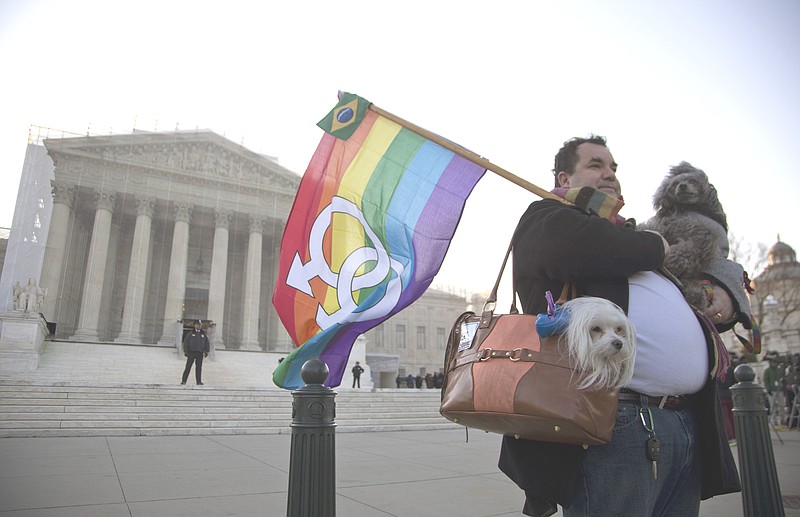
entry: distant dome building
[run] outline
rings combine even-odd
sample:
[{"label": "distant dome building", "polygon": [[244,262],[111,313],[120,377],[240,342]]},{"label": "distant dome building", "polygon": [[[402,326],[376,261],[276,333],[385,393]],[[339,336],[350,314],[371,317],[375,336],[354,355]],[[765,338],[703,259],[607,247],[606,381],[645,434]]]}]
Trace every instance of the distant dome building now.
[{"label": "distant dome building", "polygon": [[800,279],[800,263],[797,262],[796,253],[792,247],[785,243],[778,240],[778,242],[771,247],[768,252],[768,267],[764,274],[776,279]]},{"label": "distant dome building", "polygon": [[768,251],[768,264],[765,270],[753,280],[756,292],[751,297],[753,312],[761,329],[763,351],[784,354],[800,353],[800,264],[797,259],[795,250],[779,239]]}]

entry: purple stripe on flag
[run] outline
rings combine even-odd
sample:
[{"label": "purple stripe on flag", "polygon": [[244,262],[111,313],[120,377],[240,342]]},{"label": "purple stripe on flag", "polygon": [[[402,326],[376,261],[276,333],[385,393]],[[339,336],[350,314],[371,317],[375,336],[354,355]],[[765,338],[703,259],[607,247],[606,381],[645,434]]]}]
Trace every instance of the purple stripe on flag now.
[{"label": "purple stripe on flag", "polygon": [[[426,289],[440,268],[454,232],[463,212],[465,201],[484,173],[484,169],[460,156],[456,155],[443,173],[437,186],[420,216],[420,221],[430,221],[432,224],[418,225],[413,238],[416,259],[413,284],[421,283],[422,290],[416,293],[408,289],[403,291],[399,304],[410,303]],[[419,259],[426,256],[426,260]],[[408,296],[415,296],[409,300]]]}]

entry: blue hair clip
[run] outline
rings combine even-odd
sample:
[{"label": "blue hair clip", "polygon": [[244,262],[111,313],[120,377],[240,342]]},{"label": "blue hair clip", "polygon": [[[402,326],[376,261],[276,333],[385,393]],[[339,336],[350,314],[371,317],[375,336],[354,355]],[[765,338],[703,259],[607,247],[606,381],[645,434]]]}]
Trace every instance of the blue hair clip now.
[{"label": "blue hair clip", "polygon": [[536,322],[536,330],[541,338],[545,338],[553,334],[562,333],[565,331],[569,323],[569,310],[563,310],[562,305],[556,305],[550,291],[546,291],[545,296],[547,300],[547,314],[538,314]]}]

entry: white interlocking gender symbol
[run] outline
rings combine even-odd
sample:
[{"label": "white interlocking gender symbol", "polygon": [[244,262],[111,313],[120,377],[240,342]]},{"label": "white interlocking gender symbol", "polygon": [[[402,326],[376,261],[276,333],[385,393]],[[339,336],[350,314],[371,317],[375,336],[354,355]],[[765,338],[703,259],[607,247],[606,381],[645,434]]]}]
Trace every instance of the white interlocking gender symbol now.
[{"label": "white interlocking gender symbol", "polygon": [[[309,236],[309,260],[305,265],[297,252],[287,275],[287,285],[313,297],[312,291],[309,281],[316,276],[328,285],[336,289],[339,308],[329,314],[319,303],[316,315],[316,323],[322,330],[336,323],[342,324],[368,320],[387,315],[396,306],[402,290],[401,275],[404,269],[401,263],[389,256],[385,248],[367,222],[363,214],[355,204],[341,197],[333,197],[330,204],[322,210],[315,220]],[[343,262],[338,273],[334,272],[326,260],[323,251],[323,239],[331,223],[334,212],[352,216],[359,222],[374,247],[362,246],[350,252]],[[358,307],[353,295],[362,289],[375,287],[385,284],[383,296],[367,307]],[[373,268],[357,274],[360,268],[370,264],[374,264]]]}]

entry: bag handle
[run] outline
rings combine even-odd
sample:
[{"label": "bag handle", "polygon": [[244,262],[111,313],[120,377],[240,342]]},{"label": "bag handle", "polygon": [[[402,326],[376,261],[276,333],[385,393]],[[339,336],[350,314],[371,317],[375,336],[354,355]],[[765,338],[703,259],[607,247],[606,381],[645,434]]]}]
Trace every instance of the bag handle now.
[{"label": "bag handle", "polygon": [[[484,305],[479,326],[479,328],[487,328],[491,322],[494,310],[496,308],[497,294],[503,273],[513,248],[513,236],[504,258],[495,283]],[[518,310],[516,306],[516,289],[514,284],[512,273],[512,303],[510,311],[511,314],[518,314]]]},{"label": "bag handle", "polygon": [[[509,258],[511,255],[513,247],[513,239],[507,250],[495,283],[486,302],[485,306],[491,303],[496,303],[498,291],[502,276]],[[512,301],[511,313],[517,313],[518,311],[516,307],[516,290],[513,281],[513,274],[512,277],[512,283],[514,298]]]},{"label": "bag handle", "polygon": [[[496,307],[497,295],[501,279],[507,263],[513,248],[513,236],[504,258],[496,281],[484,305],[479,328],[487,328],[491,322],[494,311]],[[570,281],[566,281],[559,298],[556,304],[562,304],[569,300],[577,297],[577,287],[575,283]],[[517,301],[517,293],[515,281],[512,272],[512,302],[509,314],[518,314]]]}]

